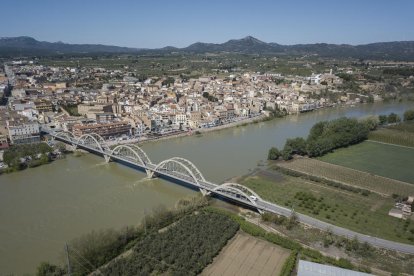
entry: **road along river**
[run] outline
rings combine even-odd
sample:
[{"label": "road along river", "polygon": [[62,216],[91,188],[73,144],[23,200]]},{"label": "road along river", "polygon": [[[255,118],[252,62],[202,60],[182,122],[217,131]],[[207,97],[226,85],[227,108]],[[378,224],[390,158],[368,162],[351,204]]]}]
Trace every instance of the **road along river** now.
[{"label": "road along river", "polygon": [[[11,273],[18,275],[28,272],[33,273],[39,262],[44,261],[58,262],[65,242],[94,229],[117,228],[127,225],[137,224],[146,212],[161,204],[170,207],[180,198],[195,194],[193,190],[158,179],[147,180],[145,174],[115,163],[106,164],[103,158],[88,154],[79,157],[69,155],[64,159],[42,166],[20,172],[0,176],[0,275]],[[332,108],[255,124],[206,133],[201,136],[191,136],[144,144],[142,147],[155,163],[174,156],[185,157],[195,164],[208,180],[219,183],[231,177],[244,174],[255,168],[260,160],[265,160],[269,147],[274,146],[282,147],[287,138],[306,135],[313,124],[322,120],[328,120],[344,116],[361,117],[376,114],[386,114],[392,112],[402,114],[407,108],[414,108],[414,102],[362,105],[351,108]]]}]

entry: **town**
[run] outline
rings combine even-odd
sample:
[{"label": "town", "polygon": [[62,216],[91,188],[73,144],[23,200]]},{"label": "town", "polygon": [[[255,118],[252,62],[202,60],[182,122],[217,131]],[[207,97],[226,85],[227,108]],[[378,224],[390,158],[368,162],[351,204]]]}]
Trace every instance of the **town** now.
[{"label": "town", "polygon": [[277,115],[295,114],[338,105],[353,105],[365,102],[381,101],[382,97],[377,93],[352,93],[341,89],[346,78],[355,74],[363,82],[365,77],[351,68],[337,68],[335,75],[330,68],[323,72],[306,76],[284,75],[277,73],[233,72],[222,73],[220,77],[213,74],[196,78],[182,78],[178,76],[138,78],[129,69],[117,70],[92,67],[56,67],[41,65],[37,61],[21,60],[4,62],[4,69],[0,74],[0,98],[7,104],[0,107],[0,148],[7,148],[9,144],[19,144],[40,141],[41,125],[47,125],[60,130],[73,132],[79,136],[89,133],[97,133],[114,144],[123,140],[134,141],[144,141],[167,136],[199,134],[203,131],[232,126],[266,118]]}]

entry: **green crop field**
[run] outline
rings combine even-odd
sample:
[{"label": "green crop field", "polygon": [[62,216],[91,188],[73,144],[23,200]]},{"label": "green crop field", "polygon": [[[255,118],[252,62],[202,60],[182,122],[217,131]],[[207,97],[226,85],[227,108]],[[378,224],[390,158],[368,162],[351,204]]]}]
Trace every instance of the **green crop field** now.
[{"label": "green crop field", "polygon": [[324,221],[362,233],[387,239],[414,244],[414,223],[410,220],[406,221],[395,218],[388,215],[389,210],[393,207],[394,202],[391,197],[383,197],[372,192],[369,196],[364,196],[360,194],[342,190],[325,184],[306,180],[300,177],[295,177],[284,175],[277,171],[273,171],[269,170],[270,171],[260,172],[255,175],[249,176],[242,180],[242,184],[247,186],[255,191],[264,199],[285,206],[289,207],[300,213],[306,214]]},{"label": "green crop field", "polygon": [[[364,189],[383,195],[389,195],[396,194],[405,196],[414,194],[414,185],[409,183],[380,176],[371,173],[353,169],[347,167],[326,162],[311,158],[299,158],[288,162],[279,162],[275,165],[282,170],[287,170],[287,174],[293,173],[295,176],[299,174],[312,178],[316,178],[320,181],[324,181],[333,184],[331,185],[345,188]],[[364,191],[355,191],[361,193]]]},{"label": "green crop field", "polygon": [[394,145],[378,143],[371,141],[367,141],[362,143],[346,148],[336,150],[332,153],[326,155],[318,159],[319,160],[338,165],[347,167],[398,180],[414,184],[414,149]]},{"label": "green crop field", "polygon": [[368,138],[375,141],[399,145],[411,147],[414,147],[414,122],[406,122],[395,125],[384,127],[370,133]]},{"label": "green crop field", "polygon": [[411,147],[414,147],[414,123],[404,123],[397,125],[379,129],[370,133],[367,139],[380,142],[399,145]]}]

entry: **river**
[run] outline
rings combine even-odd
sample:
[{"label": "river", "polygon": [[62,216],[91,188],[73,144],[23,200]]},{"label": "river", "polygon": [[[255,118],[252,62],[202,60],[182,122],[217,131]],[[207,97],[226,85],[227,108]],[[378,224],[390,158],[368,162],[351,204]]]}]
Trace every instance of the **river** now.
[{"label": "river", "polygon": [[[196,194],[193,190],[159,179],[147,180],[145,174],[115,163],[106,164],[103,158],[88,154],[78,157],[70,154],[64,159],[39,167],[0,176],[0,275],[12,273],[19,275],[26,273],[34,273],[36,267],[41,261],[62,262],[64,243],[95,229],[114,228],[137,224],[146,213],[160,205],[171,207],[178,199]],[[197,166],[207,179],[219,183],[231,177],[244,174],[257,167],[259,162],[266,159],[268,149],[272,146],[282,147],[287,138],[306,135],[314,123],[323,120],[329,120],[343,116],[360,117],[394,112],[401,115],[407,108],[414,108],[414,103],[378,103],[367,105],[359,105],[355,107],[324,109],[312,112],[249,125],[205,133],[200,136],[190,136],[148,143],[142,146],[154,163],[176,156],[187,158]]]}]

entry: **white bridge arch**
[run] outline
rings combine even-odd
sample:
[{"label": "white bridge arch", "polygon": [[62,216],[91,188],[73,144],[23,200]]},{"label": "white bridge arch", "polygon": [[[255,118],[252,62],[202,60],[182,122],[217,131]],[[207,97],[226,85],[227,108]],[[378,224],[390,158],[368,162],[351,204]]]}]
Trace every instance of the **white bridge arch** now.
[{"label": "white bridge arch", "polygon": [[77,141],[78,144],[88,146],[100,151],[103,153],[106,151],[110,151],[109,147],[107,146],[105,141],[100,135],[95,133],[90,133],[92,134],[84,134],[79,137]]},{"label": "white bridge arch", "polygon": [[124,157],[133,159],[135,161],[141,165],[145,167],[150,164],[151,164],[151,162],[149,158],[145,152],[139,147],[135,145],[118,145],[111,151],[110,155]]},{"label": "white bridge arch", "polygon": [[256,206],[257,206],[257,200],[262,200],[260,196],[248,187],[235,183],[224,183],[214,188],[213,191],[221,192],[227,194],[229,194],[235,197],[240,197]]},{"label": "white bridge arch", "polygon": [[154,172],[164,171],[171,172],[176,174],[177,173],[192,178],[198,187],[202,188],[202,184],[199,183],[202,181],[206,181],[204,177],[197,167],[190,161],[186,159],[179,157],[174,157],[163,161],[156,165]]},{"label": "white bridge arch", "polygon": [[66,139],[67,140],[71,142],[76,142],[77,140],[75,136],[74,136],[72,132],[66,131],[62,131],[57,133],[56,133],[55,137],[58,138]]}]

